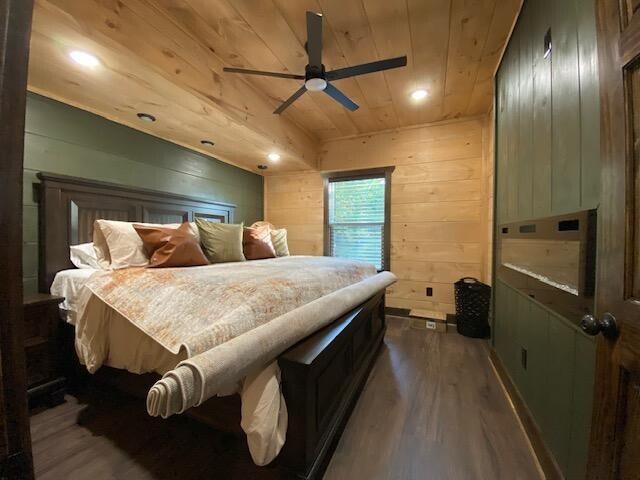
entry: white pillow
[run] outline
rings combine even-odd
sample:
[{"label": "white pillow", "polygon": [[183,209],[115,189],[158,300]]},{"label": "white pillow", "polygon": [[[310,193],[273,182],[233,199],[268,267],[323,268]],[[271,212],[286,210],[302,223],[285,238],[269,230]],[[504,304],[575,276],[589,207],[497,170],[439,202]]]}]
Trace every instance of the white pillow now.
[{"label": "white pillow", "polygon": [[80,269],[101,269],[95,252],[93,243],[85,243],[83,244],[70,246],[70,259],[74,266]]},{"label": "white pillow", "polygon": [[[148,226],[161,226],[159,224],[105,220],[100,219],[94,222],[93,241],[98,263],[103,269],[117,269],[147,266],[149,263],[149,259],[145,251],[143,242],[134,228],[133,224]],[[178,228],[181,224],[167,224],[162,226]],[[192,231],[198,232],[194,224],[190,224]]]}]

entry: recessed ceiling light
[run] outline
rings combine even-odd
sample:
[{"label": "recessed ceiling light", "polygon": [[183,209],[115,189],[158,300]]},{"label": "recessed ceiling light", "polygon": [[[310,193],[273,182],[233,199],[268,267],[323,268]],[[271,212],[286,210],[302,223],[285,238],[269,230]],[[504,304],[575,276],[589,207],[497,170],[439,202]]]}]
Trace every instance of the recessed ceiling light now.
[{"label": "recessed ceiling light", "polygon": [[205,140],[201,140],[201,144],[207,146],[214,146],[214,142],[213,142],[209,140],[203,139]]},{"label": "recessed ceiling light", "polygon": [[427,97],[428,93],[425,89],[418,89],[411,93],[411,98],[414,100],[418,101],[423,99]]},{"label": "recessed ceiling light", "polygon": [[147,122],[154,122],[156,121],[156,117],[150,114],[146,113],[137,113],[137,117],[141,120]]},{"label": "recessed ceiling light", "polygon": [[100,61],[94,56],[88,53],[81,51],[76,51],[69,52],[69,56],[77,63],[83,66],[88,67],[96,67],[100,65]]},{"label": "recessed ceiling light", "polygon": [[261,170],[265,170],[269,167],[266,165],[260,164],[256,166],[258,167],[257,168]]},{"label": "recessed ceiling light", "polygon": [[273,152],[268,154],[268,159],[275,162],[276,161],[280,160],[281,157],[280,156],[278,153]]}]

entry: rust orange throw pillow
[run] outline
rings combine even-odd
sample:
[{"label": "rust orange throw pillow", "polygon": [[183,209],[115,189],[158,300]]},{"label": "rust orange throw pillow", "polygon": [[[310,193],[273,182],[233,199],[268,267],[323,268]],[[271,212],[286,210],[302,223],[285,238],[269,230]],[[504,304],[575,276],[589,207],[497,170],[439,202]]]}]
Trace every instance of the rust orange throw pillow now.
[{"label": "rust orange throw pillow", "polygon": [[244,255],[247,260],[253,260],[269,258],[275,258],[276,256],[275,250],[271,239],[269,227],[265,226],[255,228],[249,227],[245,227],[243,233],[243,251]]},{"label": "rust orange throw pillow", "polygon": [[151,226],[135,224],[133,226],[143,242],[145,250],[150,259],[149,267],[181,267],[205,265],[209,263],[200,246],[197,238],[194,234],[188,222],[185,222],[177,228],[158,226]]}]

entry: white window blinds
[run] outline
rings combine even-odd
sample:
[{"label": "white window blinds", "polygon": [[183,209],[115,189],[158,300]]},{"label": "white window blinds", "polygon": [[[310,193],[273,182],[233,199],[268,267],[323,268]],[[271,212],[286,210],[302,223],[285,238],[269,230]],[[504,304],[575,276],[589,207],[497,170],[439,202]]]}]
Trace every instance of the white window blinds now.
[{"label": "white window blinds", "polygon": [[374,264],[380,271],[384,266],[385,186],[385,177],[342,180],[338,179],[329,181],[328,190],[328,227],[330,255],[368,262]]}]

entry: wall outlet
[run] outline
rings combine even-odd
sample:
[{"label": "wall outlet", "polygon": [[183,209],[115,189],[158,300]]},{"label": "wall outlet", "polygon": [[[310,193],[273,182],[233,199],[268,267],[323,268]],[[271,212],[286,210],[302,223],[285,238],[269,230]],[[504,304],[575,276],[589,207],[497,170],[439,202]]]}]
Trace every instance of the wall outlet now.
[{"label": "wall outlet", "polygon": [[432,321],[426,321],[426,328],[432,330],[436,330],[437,328],[436,322]]}]

